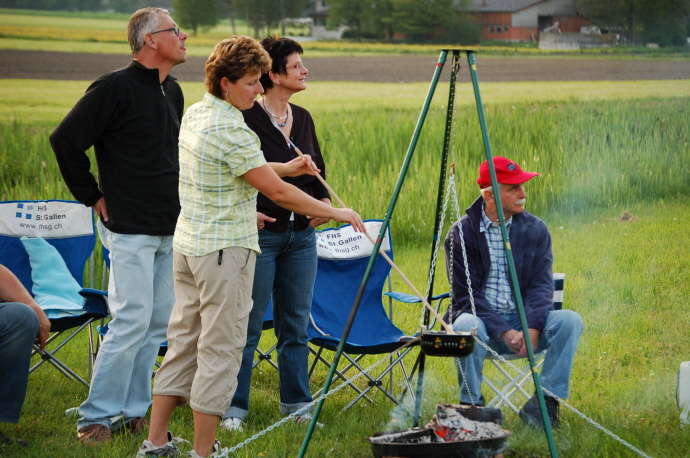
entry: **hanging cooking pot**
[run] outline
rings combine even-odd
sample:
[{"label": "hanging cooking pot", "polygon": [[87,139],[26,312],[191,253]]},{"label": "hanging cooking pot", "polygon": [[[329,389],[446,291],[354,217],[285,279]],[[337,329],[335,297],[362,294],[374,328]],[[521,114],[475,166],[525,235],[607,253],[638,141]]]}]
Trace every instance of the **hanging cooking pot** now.
[{"label": "hanging cooking pot", "polygon": [[468,356],[474,350],[475,342],[474,336],[469,332],[453,333],[453,334],[443,331],[425,331],[420,334],[420,342],[421,350],[428,356],[463,357]]},{"label": "hanging cooking pot", "polygon": [[422,351],[429,356],[460,357],[468,356],[474,349],[475,343],[475,339],[471,332],[464,332],[460,333],[440,331],[427,331],[423,326],[421,330],[415,337],[405,336],[400,339],[401,343],[407,343],[410,345],[420,345]]}]

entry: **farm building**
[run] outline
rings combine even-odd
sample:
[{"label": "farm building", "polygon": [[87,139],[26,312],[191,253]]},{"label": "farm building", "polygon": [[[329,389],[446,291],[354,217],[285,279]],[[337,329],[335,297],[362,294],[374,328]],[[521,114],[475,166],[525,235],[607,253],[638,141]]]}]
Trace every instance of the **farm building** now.
[{"label": "farm building", "polygon": [[348,28],[345,26],[341,26],[337,29],[331,30],[326,29],[326,19],[328,16],[329,7],[325,0],[316,0],[310,3],[305,15],[310,18],[312,22],[311,27],[311,36],[316,39],[341,39],[343,32]]},{"label": "farm building", "polygon": [[582,26],[588,25],[588,20],[578,14],[575,5],[575,0],[474,0],[468,9],[474,16],[476,22],[482,25],[482,39],[489,40],[500,40],[514,42],[521,42],[538,41],[540,32],[551,27],[556,26],[562,33],[579,33]]}]

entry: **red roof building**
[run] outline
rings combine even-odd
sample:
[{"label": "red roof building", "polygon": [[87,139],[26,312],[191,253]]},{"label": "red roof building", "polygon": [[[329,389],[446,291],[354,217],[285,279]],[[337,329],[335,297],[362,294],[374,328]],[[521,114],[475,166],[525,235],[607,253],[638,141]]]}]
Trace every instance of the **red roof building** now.
[{"label": "red roof building", "polygon": [[575,0],[473,0],[467,10],[472,13],[476,21],[482,25],[482,39],[489,40],[500,40],[512,42],[523,42],[538,41],[539,32],[549,28],[557,29],[564,33],[580,33],[580,27],[590,24],[587,20],[579,15],[575,7]]}]

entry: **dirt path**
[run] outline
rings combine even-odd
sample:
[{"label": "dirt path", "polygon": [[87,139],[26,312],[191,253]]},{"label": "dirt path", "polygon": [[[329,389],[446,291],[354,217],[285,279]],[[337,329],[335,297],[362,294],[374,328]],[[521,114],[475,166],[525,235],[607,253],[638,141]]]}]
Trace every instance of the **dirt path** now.
[{"label": "dirt path", "polygon": [[[483,57],[477,52],[476,57],[479,80],[487,82],[532,81],[632,80],[690,79],[690,60],[619,60],[563,58]],[[393,56],[310,58],[305,55],[305,62],[309,70],[309,80],[314,81],[401,82],[430,82],[438,58],[433,56]],[[1,50],[0,55],[0,78],[52,79],[61,80],[93,80],[104,73],[127,65],[131,58],[126,55],[95,54],[8,50]],[[185,64],[176,67],[172,73],[181,81],[199,82],[204,80],[204,66],[205,58],[192,56]],[[469,73],[460,71],[460,81],[469,81]],[[440,80],[448,80],[450,72],[444,71]],[[464,57],[460,65],[467,66]]]}]

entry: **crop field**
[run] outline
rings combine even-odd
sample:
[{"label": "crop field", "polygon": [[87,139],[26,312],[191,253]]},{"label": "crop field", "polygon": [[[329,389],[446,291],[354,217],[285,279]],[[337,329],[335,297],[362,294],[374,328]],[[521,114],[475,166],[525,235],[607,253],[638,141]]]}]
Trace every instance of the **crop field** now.
[{"label": "crop field", "polygon": [[[577,411],[561,406],[562,428],[553,433],[560,458],[605,458],[643,456],[673,458],[689,455],[690,428],[681,429],[675,395],[678,364],[689,359],[690,247],[688,199],[690,192],[690,98],[688,80],[638,81],[485,83],[481,85],[492,153],[516,159],[524,169],[542,174],[527,184],[527,210],[543,218],[552,234],[556,272],[566,272],[564,307],[580,313],[586,326],[576,356],[568,404]],[[292,100],[311,111],[327,164],[328,182],[345,203],[367,218],[384,217],[429,84],[403,83],[315,82]],[[48,135],[86,89],[87,81],[0,80],[0,200],[70,198],[49,146]],[[421,292],[426,290],[446,115],[447,84],[439,84],[391,220],[396,262]],[[4,434],[29,439],[28,449],[0,448],[0,457],[133,457],[146,434],[117,433],[112,444],[95,448],[82,446],[76,441],[75,417],[65,417],[65,410],[79,405],[87,396],[87,388],[66,379],[52,368],[42,367],[32,374],[20,424],[1,424]],[[348,387],[327,399],[306,456],[362,458],[373,456],[365,438],[390,427],[410,427],[411,419],[379,393],[345,412],[341,412],[354,393]],[[449,163],[456,163],[457,206],[463,210],[479,195],[475,180],[484,152],[471,86],[459,84]],[[250,414],[243,432],[218,432],[223,446],[233,447],[280,421],[277,372],[263,362],[254,372]],[[451,359],[428,357],[420,423],[429,421],[438,402],[458,402],[457,377]],[[229,457],[296,457],[307,428],[288,423],[257,438]],[[551,456],[543,433],[526,428],[515,414],[506,408],[504,427],[513,432],[506,457],[530,458]],[[418,331],[421,309],[395,304],[394,322],[409,335]],[[80,374],[87,375],[86,342],[84,338],[61,352]],[[191,440],[194,436],[191,409],[178,409],[170,428],[175,435]],[[183,83],[187,107],[203,97],[203,83]],[[438,260],[434,292],[448,290],[442,254]],[[327,372],[322,366],[310,380],[313,392],[323,387]],[[260,346],[266,350],[276,339],[267,331]],[[411,292],[394,274],[394,290]],[[99,28],[124,19],[103,16]],[[400,394],[402,374],[395,372],[394,390]],[[449,210],[441,237],[456,214]],[[380,357],[365,357],[363,367],[376,363]],[[100,268],[96,269],[95,285],[100,285]],[[408,371],[415,360],[408,358]]]}]

